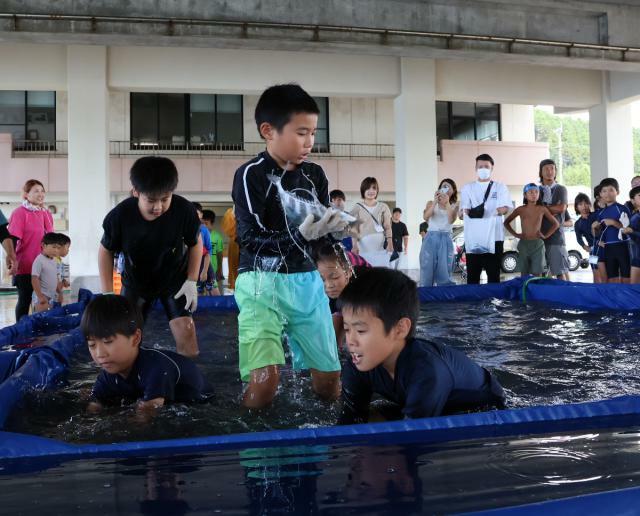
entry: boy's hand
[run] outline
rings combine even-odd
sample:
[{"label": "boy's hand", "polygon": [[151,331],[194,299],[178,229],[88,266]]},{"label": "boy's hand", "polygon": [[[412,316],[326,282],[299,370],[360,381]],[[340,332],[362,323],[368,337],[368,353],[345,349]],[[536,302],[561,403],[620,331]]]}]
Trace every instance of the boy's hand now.
[{"label": "boy's hand", "polygon": [[198,299],[197,286],[197,282],[192,280],[187,279],[179,290],[174,297],[175,300],[181,297],[181,296],[185,296],[186,300],[185,308],[191,312],[195,312],[197,308]]},{"label": "boy's hand", "polygon": [[633,228],[632,228],[629,226],[622,228],[621,231],[624,234],[629,234],[633,233]]},{"label": "boy's hand", "polygon": [[42,294],[37,294],[38,303],[43,306],[48,305],[49,301],[47,297],[44,294],[40,293]]},{"label": "boy's hand", "polygon": [[316,222],[314,222],[314,216],[310,214],[300,225],[298,229],[302,237],[307,241],[313,241],[330,233],[338,233],[344,231],[346,228],[348,223],[341,218],[341,212],[333,208],[328,208],[322,218]]}]

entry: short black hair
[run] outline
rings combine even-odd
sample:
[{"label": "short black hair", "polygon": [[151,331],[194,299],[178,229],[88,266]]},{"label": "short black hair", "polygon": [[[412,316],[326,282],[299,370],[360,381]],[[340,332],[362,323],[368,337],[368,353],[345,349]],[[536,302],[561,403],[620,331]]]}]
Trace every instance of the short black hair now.
[{"label": "short black hair", "polygon": [[339,242],[334,242],[327,238],[321,238],[311,243],[311,257],[314,262],[317,263],[321,261],[337,261],[340,267],[346,271],[351,270],[351,264],[346,254],[344,246]]},{"label": "short black hair", "polygon": [[392,212],[393,213],[402,213],[402,209],[398,207],[395,207]]},{"label": "short black hair", "polygon": [[112,337],[118,334],[129,337],[135,334],[136,330],[143,328],[143,319],[140,310],[125,297],[112,294],[95,296],[85,308],[80,325],[81,330],[85,338],[105,338]]},{"label": "short black hair", "polygon": [[342,199],[342,200],[346,201],[346,197],[344,192],[343,191],[338,189],[333,189],[329,194],[330,201],[331,200],[338,198]]},{"label": "short black hair", "polygon": [[606,187],[612,187],[619,193],[620,190],[618,181],[614,178],[605,178],[600,182],[600,186],[601,188]]},{"label": "short black hair", "polygon": [[178,173],[175,164],[168,158],[160,156],[145,156],[137,160],[130,169],[130,181],[134,189],[139,193],[150,195],[157,195],[175,191],[178,184]]},{"label": "short black hair", "polygon": [[488,154],[480,154],[482,155],[478,155],[475,160],[477,164],[478,161],[489,161],[493,167],[494,165],[494,161],[492,157]]},{"label": "short black hair", "polygon": [[590,206],[592,205],[591,201],[588,195],[587,195],[583,193],[578,193],[575,198],[574,203],[574,205],[575,211],[577,215],[581,215],[581,214],[578,210],[578,205],[581,203],[586,203]]},{"label": "short black hair", "polygon": [[49,232],[45,234],[44,235],[41,241],[42,246],[43,245],[52,245],[59,244],[59,238],[57,233],[53,232]]},{"label": "short black hair", "polygon": [[196,210],[197,211],[203,212],[203,209],[201,203],[197,202],[192,202],[192,204]]},{"label": "short black hair", "polygon": [[360,191],[362,199],[366,198],[365,197],[365,192],[370,188],[374,185],[376,189],[379,194],[380,188],[379,190],[379,185],[376,178],[372,177],[367,177],[362,180],[360,187]]},{"label": "short black hair", "polygon": [[[268,123],[272,126],[280,133],[284,126],[290,121],[292,116],[299,113],[316,114],[320,113],[318,106],[314,99],[298,84],[291,83],[271,86],[264,91],[260,97],[255,109],[255,120],[258,131],[260,134],[260,126],[264,123]],[[263,138],[262,134],[259,135]]]},{"label": "short black hair", "polygon": [[382,320],[387,335],[401,318],[409,318],[411,322],[411,328],[407,338],[414,337],[420,307],[417,286],[415,282],[403,273],[383,267],[375,267],[362,270],[347,286],[343,291],[338,300],[338,305],[340,309],[349,308],[354,311],[371,310],[376,317]]},{"label": "short black hair", "polygon": [[70,237],[63,233],[57,233],[58,243],[62,246],[71,244],[71,240]]},{"label": "short black hair", "polygon": [[640,194],[640,186],[636,186],[630,190],[629,195],[630,200],[632,200],[636,195]]},{"label": "short black hair", "polygon": [[203,222],[205,220],[211,222],[211,224],[215,223],[216,217],[216,213],[212,210],[207,209],[202,211],[202,218]]},{"label": "short black hair", "polygon": [[556,169],[556,176],[557,174],[557,167],[555,161],[551,159],[543,159],[539,164],[539,177],[542,182],[542,171],[543,167],[549,165],[553,165]]},{"label": "short black hair", "polygon": [[594,199],[596,200],[599,198],[602,187],[599,183],[598,185],[595,186],[593,191],[594,195]]}]

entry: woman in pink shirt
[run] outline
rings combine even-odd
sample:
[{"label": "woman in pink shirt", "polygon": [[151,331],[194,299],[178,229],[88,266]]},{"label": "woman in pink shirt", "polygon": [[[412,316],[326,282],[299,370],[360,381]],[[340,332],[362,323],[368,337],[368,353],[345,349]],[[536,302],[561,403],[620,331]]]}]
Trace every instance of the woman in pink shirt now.
[{"label": "woman in pink shirt", "polygon": [[14,210],[10,217],[8,230],[10,234],[18,240],[16,248],[17,265],[14,277],[14,283],[18,292],[18,300],[15,310],[16,321],[28,314],[33,291],[31,281],[31,271],[33,263],[41,250],[41,242],[44,234],[53,231],[53,221],[51,213],[44,207],[45,191],[43,184],[39,180],[31,179],[24,184],[22,193],[23,201],[21,206]]}]

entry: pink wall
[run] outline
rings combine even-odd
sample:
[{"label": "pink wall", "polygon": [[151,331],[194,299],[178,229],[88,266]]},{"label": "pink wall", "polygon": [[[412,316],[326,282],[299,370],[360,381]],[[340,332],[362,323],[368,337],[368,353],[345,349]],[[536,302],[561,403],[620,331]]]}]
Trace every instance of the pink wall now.
[{"label": "pink wall", "polygon": [[[447,177],[454,179],[459,186],[473,180],[475,157],[482,153],[489,153],[496,162],[494,178],[509,185],[520,186],[537,178],[538,162],[549,156],[547,143],[527,143],[456,141],[444,140],[442,144],[442,160],[438,164],[438,175],[440,179]],[[2,176],[0,183],[0,193],[18,193],[25,181],[31,178],[40,179],[49,192],[63,193],[67,191],[67,157],[12,157],[10,134],[0,134],[0,169]],[[230,193],[235,170],[249,158],[219,158],[213,157],[173,157],[180,174],[179,192],[197,192]],[[377,178],[382,192],[393,193],[395,188],[394,160],[356,159],[351,160],[322,158],[315,161],[325,170],[331,188],[338,188],[347,192],[358,193],[360,184],[364,177],[373,176]],[[136,157],[112,157],[110,161],[110,172],[111,190],[115,192],[124,192],[129,190],[128,172]]]},{"label": "pink wall", "polygon": [[537,182],[539,161],[549,157],[548,143],[500,142],[478,141],[442,140],[441,160],[438,167],[438,179],[451,178],[456,182],[458,187],[475,180],[475,159],[478,155],[487,153],[496,161],[492,178],[509,186],[521,186],[530,182]]}]

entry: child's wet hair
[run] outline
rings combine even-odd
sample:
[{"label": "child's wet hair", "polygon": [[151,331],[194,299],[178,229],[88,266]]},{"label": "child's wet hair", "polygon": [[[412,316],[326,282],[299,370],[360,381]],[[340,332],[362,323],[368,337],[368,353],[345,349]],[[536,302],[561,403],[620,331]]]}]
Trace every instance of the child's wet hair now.
[{"label": "child's wet hair", "polygon": [[118,334],[128,337],[133,336],[138,329],[142,330],[143,320],[141,313],[128,299],[122,296],[111,294],[97,296],[85,307],[80,326],[85,339],[96,338],[102,339],[112,337]]},{"label": "child's wet hair", "polygon": [[292,116],[299,113],[312,114],[318,115],[320,111],[316,102],[300,85],[291,83],[271,86],[264,91],[260,97],[256,106],[254,115],[258,131],[263,139],[264,138],[260,132],[260,126],[264,123],[268,123],[280,133],[285,125],[291,120]]},{"label": "child's wet hair", "polygon": [[407,338],[412,338],[414,334],[420,308],[417,287],[416,283],[407,276],[401,272],[382,267],[375,267],[362,270],[357,277],[352,279],[338,299],[338,306],[342,311],[346,308],[355,311],[370,310],[377,318],[382,319],[386,334],[403,318],[409,318],[411,322],[411,329]]},{"label": "child's wet hair", "polygon": [[41,244],[44,245],[55,245],[60,244],[59,234],[54,232],[51,232],[44,234],[43,239],[42,237]]},{"label": "child's wet hair", "polygon": [[137,160],[130,169],[130,180],[133,187],[138,193],[150,195],[159,195],[173,192],[177,188],[178,182],[178,173],[175,164],[168,158],[160,156],[145,156]]},{"label": "child's wet hair", "polygon": [[613,187],[616,191],[618,194],[620,191],[619,184],[617,180],[614,178],[606,178],[601,181],[599,185],[600,185],[601,189],[604,187]]},{"label": "child's wet hair", "polygon": [[311,256],[314,262],[317,263],[321,261],[335,261],[345,272],[352,269],[351,264],[346,254],[344,246],[339,242],[333,242],[328,239],[321,239],[315,242],[314,242],[311,248]]},{"label": "child's wet hair", "polygon": [[640,194],[640,186],[639,186],[632,188],[629,193],[629,196],[630,200],[634,200],[633,199],[636,195]]}]

